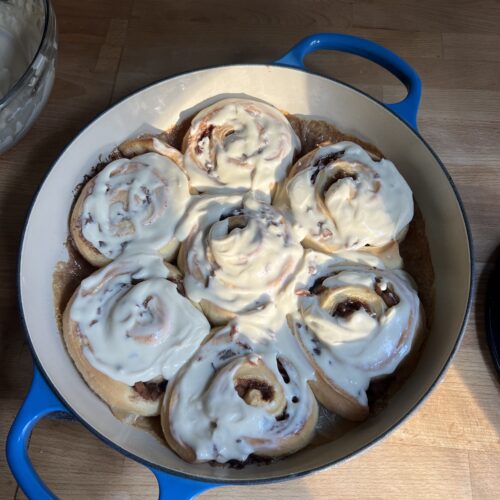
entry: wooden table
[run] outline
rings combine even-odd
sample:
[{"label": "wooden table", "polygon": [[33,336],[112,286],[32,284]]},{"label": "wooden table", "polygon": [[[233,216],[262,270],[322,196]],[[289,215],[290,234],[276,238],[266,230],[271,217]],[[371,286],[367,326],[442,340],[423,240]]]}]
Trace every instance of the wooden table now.
[{"label": "wooden table", "polygon": [[[420,73],[425,87],[418,127],[448,168],[464,199],[475,239],[477,295],[464,342],[446,378],[417,414],[384,442],[352,462],[308,478],[282,484],[247,488],[226,488],[209,491],[203,498],[409,498],[498,498],[500,487],[500,423],[499,384],[492,367],[485,341],[483,313],[485,284],[500,237],[500,9],[499,1],[354,1],[254,0],[250,2],[221,1],[99,0],[53,0],[59,25],[59,61],[53,95],[35,126],[17,146],[0,158],[0,435],[3,440],[30,382],[32,362],[21,328],[16,301],[16,261],[21,228],[37,185],[63,147],[93,117],[122,96],[144,84],[189,69],[218,64],[273,61],[303,36],[314,32],[337,31],[364,36],[385,45],[405,58]],[[35,429],[29,452],[38,471],[59,497],[98,498],[155,497],[158,489],[150,471],[110,449],[77,423],[46,420]],[[405,93],[393,77],[373,64],[350,55],[316,54],[307,61],[313,70],[344,80],[385,101],[395,101]],[[2,457],[0,461],[0,498],[23,498]]]}]

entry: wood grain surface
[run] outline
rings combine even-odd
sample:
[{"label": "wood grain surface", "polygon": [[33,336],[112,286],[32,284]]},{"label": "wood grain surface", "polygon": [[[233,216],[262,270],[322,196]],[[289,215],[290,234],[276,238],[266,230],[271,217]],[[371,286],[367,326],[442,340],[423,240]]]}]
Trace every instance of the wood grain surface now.
[{"label": "wood grain surface", "polygon": [[[475,243],[477,293],[464,342],[446,378],[415,416],[379,446],[343,466],[300,480],[268,486],[219,488],[205,493],[202,498],[398,498],[498,498],[500,487],[500,388],[486,347],[483,314],[485,285],[500,239],[500,1],[491,0],[400,1],[260,0],[244,1],[168,0],[53,0],[59,26],[59,60],[53,94],[36,124],[18,145],[0,157],[0,439],[4,441],[12,420],[29,386],[32,366],[29,350],[24,339],[16,303],[16,261],[21,229],[36,187],[63,147],[93,117],[121,97],[140,86],[179,72],[209,65],[273,61],[302,37],[315,32],[336,31],[363,36],[385,45],[405,58],[422,76],[424,91],[418,123],[422,134],[445,163],[459,189],[469,215]],[[155,498],[158,490],[151,472],[107,447],[76,422],[46,419],[35,430],[30,445],[30,456],[42,477],[60,498]],[[310,69],[346,81],[387,102],[395,102],[404,95],[402,86],[384,70],[353,56],[320,52],[307,60]],[[0,498],[24,498],[9,472],[3,454],[0,458]]]}]

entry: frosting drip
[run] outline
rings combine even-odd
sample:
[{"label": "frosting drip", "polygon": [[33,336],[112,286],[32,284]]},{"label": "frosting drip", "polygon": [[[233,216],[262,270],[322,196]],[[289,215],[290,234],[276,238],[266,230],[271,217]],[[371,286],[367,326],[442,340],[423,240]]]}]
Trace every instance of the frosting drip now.
[{"label": "frosting drip", "polygon": [[131,159],[120,159],[112,162],[91,181],[91,188],[84,202],[80,220],[83,236],[107,258],[113,259],[122,253],[125,247],[135,251],[145,248],[158,250],[172,240],[176,226],[184,213],[190,197],[187,177],[178,165],[168,157],[155,153],[147,153]]},{"label": "frosting drip", "polygon": [[294,165],[283,188],[277,196],[276,205],[287,213],[301,229],[303,237],[307,237],[311,246],[318,246],[321,250],[331,252],[341,250],[361,249],[366,246],[381,247],[404,236],[405,229],[413,217],[413,200],[411,190],[392,162],[385,159],[375,160],[360,146],[348,141],[330,145],[323,145],[302,158]]},{"label": "frosting drip", "polygon": [[152,380],[160,376],[167,380],[174,376],[208,334],[210,327],[202,313],[177,291],[176,284],[168,280],[170,273],[160,256],[144,253],[123,256],[85,279],[78,290],[71,308],[70,316],[73,321],[77,322],[80,334],[85,337],[85,355],[94,368],[114,379],[132,386],[135,382]]},{"label": "frosting drip", "polygon": [[299,297],[299,313],[296,319],[296,332],[305,350],[322,373],[337,386],[356,399],[363,405],[367,404],[366,390],[372,378],[392,373],[411,350],[414,340],[422,325],[420,301],[410,277],[403,271],[391,271],[344,264],[330,269],[330,275],[316,283],[309,294]]},{"label": "frosting drip", "polygon": [[193,450],[197,461],[215,460],[222,463],[232,459],[244,461],[251,453],[276,455],[277,450],[286,454],[306,445],[312,436],[317,414],[316,402],[306,381],[315,375],[287,327],[283,326],[278,332],[272,333],[250,323],[233,322],[217,332],[208,342],[204,344],[181,372],[170,389],[175,395],[165,399],[165,404],[170,404],[168,425],[173,436],[179,442]]},{"label": "frosting drip", "polygon": [[284,115],[271,105],[247,99],[225,99],[201,111],[193,120],[184,142],[185,165],[192,184],[199,192],[222,193],[253,190],[257,191],[269,198],[275,184],[284,178],[296,152],[300,149],[300,142]]}]

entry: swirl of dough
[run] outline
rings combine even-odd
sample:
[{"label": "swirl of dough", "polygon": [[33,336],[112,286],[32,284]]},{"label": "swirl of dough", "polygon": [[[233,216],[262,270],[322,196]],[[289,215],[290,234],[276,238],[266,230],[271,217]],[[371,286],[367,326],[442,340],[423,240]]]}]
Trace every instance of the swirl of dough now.
[{"label": "swirl of dough", "polygon": [[293,331],[316,370],[317,379],[311,382],[311,386],[318,400],[331,411],[351,420],[361,420],[367,417],[369,411],[366,391],[372,378],[391,374],[408,355],[417,351],[415,347],[419,342],[423,328],[423,311],[411,278],[404,271],[372,268],[362,265],[343,264],[330,267],[327,276],[319,276],[312,287],[303,289],[298,299],[298,312],[290,321]]},{"label": "swirl of dough", "polygon": [[[125,248],[135,251],[145,248],[158,251],[167,259],[171,259],[180,245],[174,237],[175,228],[184,213],[190,198],[188,179],[182,168],[182,157],[179,152],[163,144],[160,149],[164,154],[153,152],[142,154],[131,159],[124,158],[113,161],[85,185],[74,207],[70,221],[70,231],[79,252],[92,264],[100,267],[121,255]],[[127,145],[124,150],[128,151],[144,142],[139,140]],[[161,144],[157,139],[150,139],[154,142]]]},{"label": "swirl of dough", "polygon": [[304,246],[328,253],[346,250],[382,251],[389,246],[404,238],[408,225],[413,217],[413,199],[411,189],[391,161],[384,159],[376,160],[360,146],[354,143],[345,141],[334,144],[325,143],[301,158],[292,168],[276,195],[274,203],[302,229]]},{"label": "swirl of dough", "polygon": [[[124,255],[82,281],[66,308],[63,319],[63,334],[69,352],[82,376],[94,391],[115,410],[144,415],[158,414],[162,387],[156,389],[154,385],[171,379],[185,362],[195,351],[209,332],[210,326],[201,312],[178,291],[182,289],[182,274],[173,266],[163,261],[159,255],[150,253]],[[155,390],[155,397],[151,396],[149,389]]]},{"label": "swirl of dough", "polygon": [[[289,225],[283,216],[271,206],[260,202],[248,196],[243,200],[237,197],[219,197],[209,197],[209,204],[202,197],[200,201],[205,208],[202,216],[196,208],[191,212],[204,222],[193,230],[182,244],[179,252],[178,263],[185,276],[185,286],[187,295],[190,299],[199,304],[213,324],[223,324],[238,314],[251,312],[263,308],[271,302],[278,301],[289,282],[303,254],[302,246],[295,240]],[[192,227],[189,214],[184,224],[188,227]]]},{"label": "swirl of dough", "polygon": [[271,457],[288,455],[306,446],[313,436],[318,413],[317,403],[307,381],[315,375],[286,325],[277,332],[270,334],[255,324],[237,321],[214,330],[210,338],[197,352],[168,387],[161,411],[162,428],[168,444],[180,456],[190,462],[204,462],[213,460],[222,463],[232,460],[244,461],[251,455]]},{"label": "swirl of dough", "polygon": [[199,192],[213,193],[244,192],[249,190],[258,191],[268,198],[274,191],[276,183],[284,179],[296,153],[300,148],[300,142],[287,119],[280,111],[268,104],[250,99],[236,99],[232,98],[219,101],[198,113],[193,120],[191,126],[184,139],[183,148],[185,165],[192,184]]}]

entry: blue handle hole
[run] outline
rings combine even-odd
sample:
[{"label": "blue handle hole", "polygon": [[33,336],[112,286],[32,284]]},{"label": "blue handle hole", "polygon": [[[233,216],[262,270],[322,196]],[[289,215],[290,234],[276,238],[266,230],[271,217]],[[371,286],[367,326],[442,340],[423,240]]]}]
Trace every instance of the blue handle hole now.
[{"label": "blue handle hole", "polygon": [[305,58],[305,66],[313,72],[335,79],[348,84],[362,91],[381,102],[388,104],[400,102],[407,96],[407,89],[394,75],[380,65],[360,56],[348,53],[337,51],[327,50],[325,51],[319,51],[309,54]]},{"label": "blue handle hole", "polygon": [[[66,419],[61,419],[59,413],[54,413],[40,421],[33,431],[30,442],[29,455],[35,469],[50,490],[59,498],[65,498],[72,495],[82,498],[95,498],[96,486],[90,482],[82,481],[82,471],[85,471],[85,477],[100,477],[99,495],[103,498],[112,497],[122,498],[128,495],[135,497],[142,495],[158,499],[158,485],[153,473],[141,464],[127,458],[111,447],[105,444],[76,421],[71,422]],[[141,481],[129,491],[130,483],[117,480],[121,475],[128,477],[137,477]]]}]

